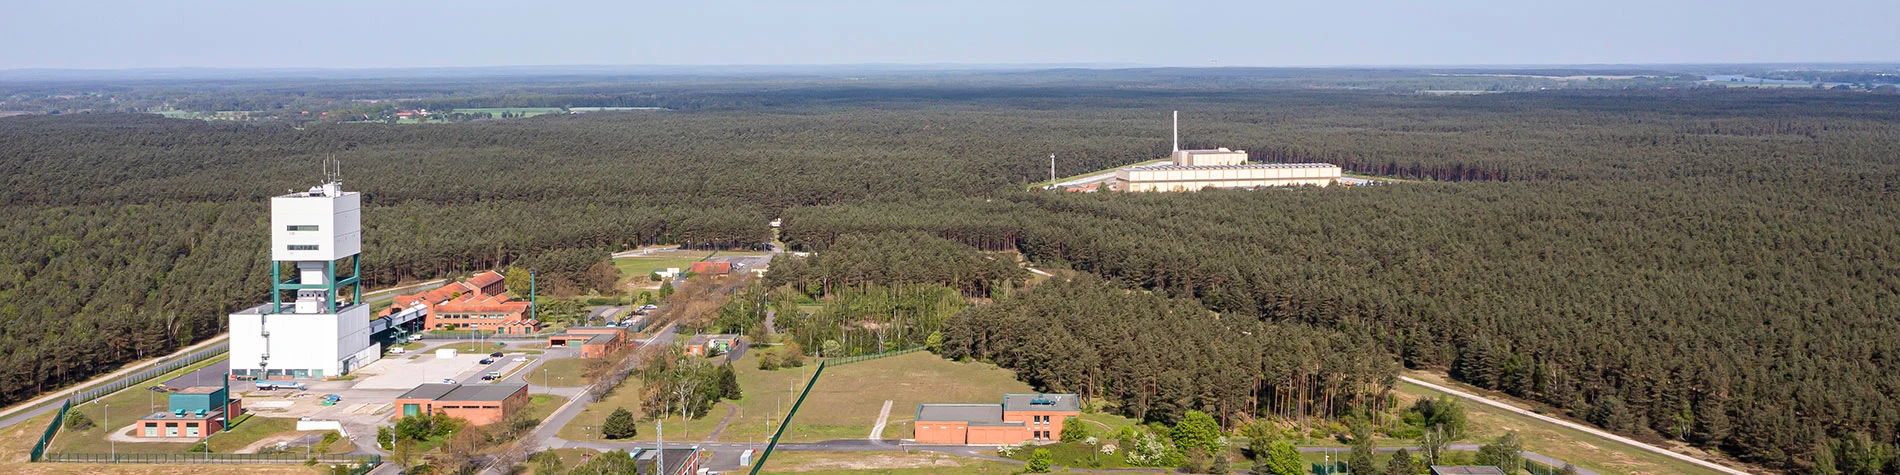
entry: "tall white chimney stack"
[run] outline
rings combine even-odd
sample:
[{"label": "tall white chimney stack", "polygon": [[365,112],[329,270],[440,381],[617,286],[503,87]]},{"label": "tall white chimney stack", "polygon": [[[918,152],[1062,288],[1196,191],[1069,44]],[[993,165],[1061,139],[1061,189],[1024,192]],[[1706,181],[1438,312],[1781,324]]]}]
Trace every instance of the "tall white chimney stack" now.
[{"label": "tall white chimney stack", "polygon": [[1180,152],[1179,144],[1178,119],[1179,115],[1178,110],[1173,112],[1173,152]]}]

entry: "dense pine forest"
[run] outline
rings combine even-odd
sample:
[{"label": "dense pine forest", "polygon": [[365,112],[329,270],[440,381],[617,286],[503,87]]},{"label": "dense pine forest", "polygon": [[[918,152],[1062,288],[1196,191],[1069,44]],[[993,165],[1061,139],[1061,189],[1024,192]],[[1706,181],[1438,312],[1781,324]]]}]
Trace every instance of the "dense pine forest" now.
[{"label": "dense pine forest", "polygon": [[[755,247],[771,238],[767,220],[784,217],[783,240],[797,250],[819,250],[796,276],[777,277],[816,296],[889,291],[873,282],[948,286],[973,299],[999,297],[1021,278],[970,251],[1014,251],[1035,264],[1099,275],[1045,285],[944,319],[944,353],[994,360],[1045,388],[1091,393],[1131,415],[1165,421],[1193,408],[1221,416],[1331,411],[1276,402],[1320,394],[1346,405],[1374,402],[1395,365],[1449,370],[1459,380],[1525,397],[1621,433],[1683,440],[1778,469],[1799,470],[1848,439],[1892,444],[1900,427],[1900,274],[1900,196],[1900,97],[1860,93],[1758,90],[1566,91],[1442,97],[1372,92],[1216,87],[877,85],[722,89],[674,110],[605,113],[440,125],[216,123],[130,114],[0,117],[0,390],[6,403],[214,335],[227,312],[264,297],[266,198],[315,184],[321,158],[343,159],[345,187],[366,193],[366,275],[376,286],[519,263],[573,248],[598,252],[658,241],[713,248]],[[1183,146],[1244,148],[1263,161],[1327,161],[1399,180],[1373,187],[1125,195],[1024,191],[1024,185],[1047,178],[1050,152],[1064,177],[1164,155],[1169,110],[1183,110]],[[1133,341],[1179,372],[1135,373],[1113,364],[1139,355]],[[866,263],[826,256],[835,245],[841,253],[905,248],[904,256]],[[1314,366],[1281,369],[1266,363],[1288,357]],[[1023,345],[1048,345],[1048,354],[1023,355]],[[1261,365],[1224,373],[1235,361]]]}]

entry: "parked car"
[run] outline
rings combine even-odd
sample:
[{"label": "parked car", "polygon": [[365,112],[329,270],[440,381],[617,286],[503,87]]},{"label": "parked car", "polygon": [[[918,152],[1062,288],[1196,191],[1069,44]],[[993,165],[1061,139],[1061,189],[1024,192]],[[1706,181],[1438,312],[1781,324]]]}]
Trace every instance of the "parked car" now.
[{"label": "parked car", "polygon": [[513,359],[513,361],[518,362],[523,362],[528,361],[528,357],[524,356],[518,356]]},{"label": "parked car", "polygon": [[479,364],[481,364],[485,365],[494,363],[496,360],[493,358],[485,358],[481,360],[480,360]]},{"label": "parked car", "polygon": [[457,382],[456,380],[449,378],[445,378],[440,381],[444,384],[456,384]]},{"label": "parked car", "polygon": [[495,352],[488,355],[491,357],[499,358],[504,356],[504,353],[500,352]]},{"label": "parked car", "polygon": [[489,372],[482,377],[482,380],[487,381],[499,380],[501,376],[499,372]]}]

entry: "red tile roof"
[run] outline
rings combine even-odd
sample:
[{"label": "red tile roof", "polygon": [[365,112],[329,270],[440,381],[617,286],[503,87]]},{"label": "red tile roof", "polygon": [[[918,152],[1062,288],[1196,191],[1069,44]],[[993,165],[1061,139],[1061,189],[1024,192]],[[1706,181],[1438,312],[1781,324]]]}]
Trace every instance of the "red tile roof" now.
[{"label": "red tile roof", "polygon": [[493,271],[487,271],[468,278],[465,282],[471,285],[475,288],[486,288],[496,283],[504,281],[505,277],[500,273]]},{"label": "red tile roof", "polygon": [[693,263],[688,271],[697,274],[728,274],[731,270],[731,264],[727,262],[712,262],[703,261]]}]

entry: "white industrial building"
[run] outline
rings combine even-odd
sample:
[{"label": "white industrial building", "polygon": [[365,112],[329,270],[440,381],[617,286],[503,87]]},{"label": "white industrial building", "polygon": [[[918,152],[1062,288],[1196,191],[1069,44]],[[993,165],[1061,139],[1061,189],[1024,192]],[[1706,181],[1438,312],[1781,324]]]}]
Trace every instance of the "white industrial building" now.
[{"label": "white industrial building", "polygon": [[381,346],[372,342],[370,309],[361,301],[360,264],[361,239],[360,192],[342,192],[340,182],[333,180],[307,191],[274,197],[271,201],[272,301],[229,315],[231,375],[261,379],[317,379],[343,375],[380,357]]},{"label": "white industrial building", "polygon": [[1178,146],[1178,111],[1175,116],[1175,144],[1170,163],[1125,168],[1115,171],[1114,189],[1121,191],[1193,191],[1208,187],[1223,188],[1250,188],[1280,186],[1327,186],[1337,183],[1343,175],[1341,167],[1327,163],[1293,163],[1249,164],[1247,151],[1222,148],[1203,150],[1182,150]]}]

